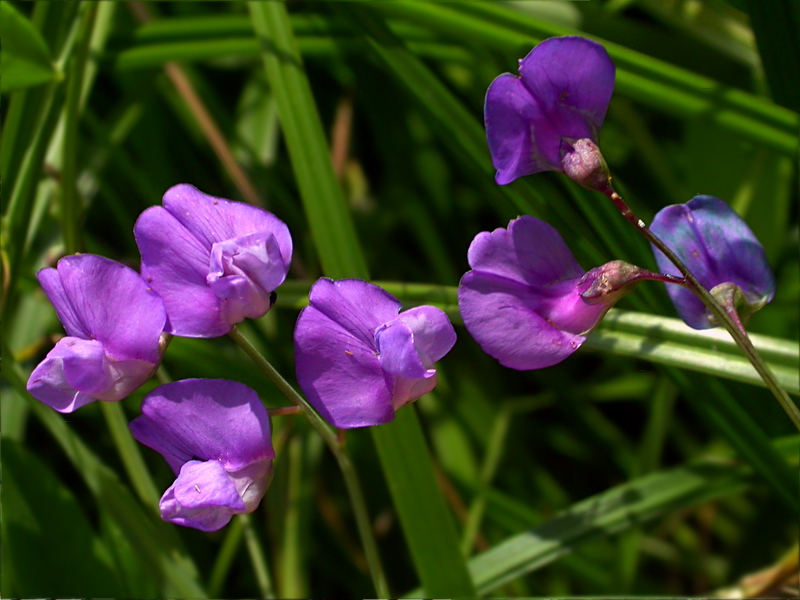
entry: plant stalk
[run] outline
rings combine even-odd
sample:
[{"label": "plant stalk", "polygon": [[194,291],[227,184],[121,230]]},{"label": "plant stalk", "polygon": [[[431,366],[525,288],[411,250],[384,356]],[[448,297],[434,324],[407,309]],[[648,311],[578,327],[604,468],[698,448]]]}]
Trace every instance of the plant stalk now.
[{"label": "plant stalk", "polygon": [[800,410],[787,393],[780,385],[769,367],[757,351],[737,316],[735,320],[698,280],[678,256],[636,216],[619,194],[611,190],[607,195],[628,221],[655,247],[659,250],[678,268],[685,280],[684,287],[691,290],[712,313],[720,325],[724,326],[758,373],[767,387],[773,394],[796,428],[800,431]]},{"label": "plant stalk", "polygon": [[354,466],[343,443],[313,408],[283,377],[235,326],[228,335],[239,346],[270,379],[287,399],[299,408],[310,424],[328,446],[339,464],[350,498],[354,514],[377,595],[380,598],[389,598],[390,594],[370,522],[364,497]]}]

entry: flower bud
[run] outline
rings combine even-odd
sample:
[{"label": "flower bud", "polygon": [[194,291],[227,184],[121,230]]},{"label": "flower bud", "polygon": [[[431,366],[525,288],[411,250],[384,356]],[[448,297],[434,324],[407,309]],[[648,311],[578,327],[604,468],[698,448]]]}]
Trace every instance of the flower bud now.
[{"label": "flower bud", "polygon": [[560,154],[561,165],[564,173],[574,181],[586,188],[608,194],[612,193],[610,172],[597,144],[589,138],[572,141],[565,139],[561,141]]},{"label": "flower bud", "polygon": [[578,286],[579,292],[582,299],[589,304],[602,304],[608,307],[612,306],[623,297],[632,291],[641,280],[650,278],[654,274],[639,267],[620,260],[614,260],[589,271],[583,276]]}]

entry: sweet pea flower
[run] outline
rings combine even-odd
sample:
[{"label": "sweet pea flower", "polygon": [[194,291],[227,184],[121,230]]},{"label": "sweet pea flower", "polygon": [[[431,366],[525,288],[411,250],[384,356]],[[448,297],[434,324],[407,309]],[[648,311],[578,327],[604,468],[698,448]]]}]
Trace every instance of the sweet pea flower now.
[{"label": "sweet pea flower", "polygon": [[459,308],[466,328],[484,351],[507,367],[519,370],[539,369],[557,364],[575,352],[611,306],[633,288],[639,281],[657,275],[620,261],[614,261],[586,272],[579,265],[558,232],[544,221],[528,216],[522,216],[510,222],[508,228],[478,233],[468,249],[468,261],[472,269],[463,276],[458,291]]},{"label": "sweet pea flower", "polygon": [[118,401],[128,396],[154,374],[166,346],[166,336],[162,334],[167,316],[161,300],[135,271],[110,259],[89,254],[62,257],[55,268],[44,268],[36,275],[66,331],[67,337],[62,338],[30,375],[26,388],[34,397],[62,413],[69,413],[95,400]]},{"label": "sweet pea flower", "polygon": [[162,520],[204,531],[215,531],[227,524],[233,515],[254,512],[263,497],[272,477],[272,462],[275,455],[271,440],[269,417],[265,408],[254,391],[243,384],[228,380],[190,379],[162,385],[148,394],[142,404],[142,415],[131,422],[130,428],[137,441],[161,453],[177,477],[161,498],[160,505]]},{"label": "sweet pea flower", "polygon": [[597,146],[599,131],[603,123],[614,87],[615,67],[606,51],[600,44],[578,36],[568,36],[547,39],[535,47],[519,64],[520,77],[507,73],[498,76],[487,90],[484,112],[487,138],[498,184],[507,184],[522,176],[545,171],[561,171],[586,187],[603,191],[610,190],[608,171]]},{"label": "sweet pea flower", "polygon": [[189,185],[181,184],[173,187],[164,194],[163,207],[153,206],[144,211],[135,224],[134,232],[142,257],[142,275],[163,299],[168,317],[167,332],[186,337],[216,337],[228,333],[234,325],[247,318],[259,318],[269,310],[274,302],[273,291],[284,281],[292,256],[292,242],[287,226],[270,212],[250,205],[209,196]]},{"label": "sweet pea flower", "polygon": [[[744,320],[773,299],[775,292],[775,280],[763,247],[741,217],[725,202],[715,197],[700,195],[685,204],[667,206],[657,213],[650,228],[684,263],[704,287],[709,290],[729,311],[738,310],[739,319]],[[693,329],[706,329],[719,325],[713,315],[691,291],[683,287],[671,285],[666,288],[680,317]],[[680,275],[679,271],[660,250],[653,248],[658,267],[666,274]]]},{"label": "sweet pea flower", "polygon": [[339,428],[352,428],[383,424],[393,420],[396,410],[430,392],[437,384],[437,372],[432,366],[455,345],[456,333],[444,312],[432,306],[420,306],[400,313],[401,304],[394,296],[377,286],[358,279],[332,280],[323,277],[313,285],[309,294],[309,304],[299,315],[294,333],[297,380],[308,400],[327,421]]}]

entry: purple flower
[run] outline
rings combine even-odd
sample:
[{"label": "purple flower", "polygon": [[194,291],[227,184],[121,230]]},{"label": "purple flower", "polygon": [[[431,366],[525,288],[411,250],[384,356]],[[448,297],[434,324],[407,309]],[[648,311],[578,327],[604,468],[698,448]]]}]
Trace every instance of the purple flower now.
[{"label": "purple flower", "polygon": [[287,226],[271,213],[253,206],[206,195],[190,185],[182,184],[168,189],[163,199],[163,207],[154,206],[144,211],[133,229],[142,257],[142,274],[151,286],[163,298],[168,317],[167,331],[175,335],[189,337],[216,337],[228,333],[235,324],[247,318],[260,318],[270,309],[274,300],[273,291],[284,281],[292,255],[292,242]]},{"label": "purple flower", "polygon": [[507,184],[521,176],[549,170],[563,171],[584,186],[603,190],[608,184],[608,173],[597,146],[598,133],[603,123],[614,87],[615,67],[605,49],[598,43],[576,36],[547,39],[535,47],[519,64],[520,78],[506,72],[496,78],[487,90],[484,113],[487,137],[498,184]]},{"label": "purple flower", "polygon": [[459,306],[466,328],[483,350],[507,367],[519,370],[539,369],[559,363],[574,352],[611,306],[649,273],[630,264],[614,261],[586,272],[581,268],[557,231],[544,221],[528,216],[522,216],[510,222],[508,228],[479,233],[468,248],[468,261],[473,270],[466,273],[461,280],[458,293]]},{"label": "purple flower", "polygon": [[36,398],[62,413],[68,413],[96,400],[118,401],[126,397],[145,382],[156,369],[166,346],[163,332],[166,316],[162,301],[135,271],[110,259],[88,254],[63,257],[54,268],[45,268],[36,275],[65,329],[68,337],[62,338],[32,373],[27,384],[28,391]]},{"label": "purple flower", "polygon": [[[743,320],[772,300],[775,292],[775,281],[763,247],[743,220],[722,200],[709,196],[697,196],[687,203],[665,207],[654,218],[651,229],[686,265],[704,287],[730,308],[738,308],[740,316]],[[666,289],[680,317],[692,328],[703,329],[717,326],[715,319],[698,298],[690,290],[670,284]],[[663,253],[653,248],[658,267],[666,274],[680,275],[679,271]]]},{"label": "purple flower", "polygon": [[160,509],[163,520],[205,531],[215,531],[227,524],[233,515],[253,512],[263,497],[271,479],[274,454],[267,411],[254,391],[241,383],[226,380],[190,379],[160,386],[147,395],[142,404],[142,415],[129,424],[133,435],[138,441],[162,454],[177,477],[161,498]]},{"label": "purple flower", "polygon": [[446,315],[439,309],[429,306],[416,307],[399,314],[402,305],[396,298],[379,287],[361,280],[347,279],[338,281],[322,278],[311,287],[308,305],[299,315],[294,336],[298,383],[310,402],[323,417],[336,427],[349,428],[377,425],[392,421],[396,410],[429,392],[436,386],[437,374],[433,364],[444,356],[455,344],[456,334]]}]

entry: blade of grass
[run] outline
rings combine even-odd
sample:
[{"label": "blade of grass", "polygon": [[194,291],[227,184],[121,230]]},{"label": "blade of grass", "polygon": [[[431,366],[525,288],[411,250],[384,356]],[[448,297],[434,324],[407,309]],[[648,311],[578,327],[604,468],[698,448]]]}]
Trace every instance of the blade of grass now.
[{"label": "blade of grass", "polygon": [[796,76],[800,62],[800,6],[796,0],[773,0],[769,2],[760,2],[756,0],[747,0],[746,4],[762,63],[771,93],[776,103],[800,113],[800,96],[797,92]]},{"label": "blade of grass", "polygon": [[261,54],[268,79],[275,96],[285,138],[313,237],[316,243],[323,269],[330,277],[367,276],[367,267],[359,246],[354,226],[348,212],[344,196],[334,174],[322,125],[302,63],[285,7],[279,3],[250,2],[249,7],[255,32],[261,47]]},{"label": "blade of grass", "polygon": [[[321,123],[302,64],[285,5],[278,3],[252,2],[248,4],[257,36],[262,46],[262,55],[267,75],[277,103],[282,126],[312,233],[324,272],[331,277],[368,277],[367,267],[340,187],[335,177]],[[437,486],[432,464],[416,414],[408,409],[400,412],[394,423],[371,430],[417,571],[428,596],[442,595],[471,596],[474,590],[459,548],[455,529],[440,490]]]},{"label": "blade of grass", "polygon": [[778,498],[795,514],[800,515],[800,498],[797,493],[797,469],[790,467],[785,459],[774,449],[768,436],[718,378],[704,376],[690,376],[685,371],[667,368],[667,372],[671,377],[684,391],[684,396],[693,408],[705,418],[736,452],[751,464],[755,471],[767,481]]},{"label": "blade of grass", "polygon": [[[577,203],[572,200],[585,197],[582,193],[571,194],[563,187],[544,177],[536,179],[535,183],[522,178],[510,186],[497,186],[494,182],[494,172],[489,155],[483,127],[479,120],[443,83],[428,67],[412,54],[382,20],[363,5],[347,3],[335,5],[336,11],[350,24],[354,31],[362,32],[365,43],[386,69],[396,76],[417,103],[421,111],[428,116],[431,128],[440,131],[442,139],[454,140],[449,146],[486,197],[487,204],[512,204],[514,212],[540,216],[561,231],[574,231],[576,249],[600,265],[615,255],[615,246],[622,244],[626,249],[626,256],[635,257],[646,251],[645,246],[631,236],[617,236],[609,243],[610,235],[598,236],[595,232],[605,221],[592,219],[594,215],[587,213],[584,202]],[[597,210],[607,218],[613,217],[613,208],[605,204]],[[615,218],[613,228],[625,225]]]},{"label": "blade of grass", "polygon": [[[151,519],[120,482],[113,471],[103,463],[73,431],[64,419],[49,407],[31,398],[25,389],[25,378],[20,367],[6,359],[3,374],[20,395],[28,400],[32,412],[59,445],[67,458],[72,463],[99,505],[113,518],[126,534],[137,551],[140,559],[165,582],[164,595],[189,598],[202,598],[207,597],[198,582],[198,572],[189,554],[183,549],[176,531],[165,522]],[[4,347],[4,357],[13,356]]]},{"label": "blade of grass", "polygon": [[78,125],[81,115],[81,98],[83,90],[84,76],[88,66],[90,43],[99,5],[92,2],[82,14],[77,46],[68,63],[67,70],[67,83],[66,102],[64,108],[64,125],[61,180],[61,224],[66,254],[73,254],[83,249],[80,237],[80,202],[77,186],[77,147]]},{"label": "blade of grass", "polygon": [[[470,568],[480,594],[488,594],[502,585],[552,562],[592,540],[617,534],[673,512],[738,494],[752,486],[755,480],[750,467],[711,461],[699,461],[685,466],[637,479],[581,501],[567,509],[555,518],[516,536],[510,538],[470,560]],[[796,459],[799,438],[795,436],[780,441],[775,451],[787,459]],[[404,597],[418,597],[422,590],[413,590]]]},{"label": "blade of grass", "polygon": [[[797,149],[797,128],[800,121],[798,114],[749,93],[718,84],[713,80],[602,39],[596,39],[605,46],[617,67],[617,92],[681,118],[702,117],[749,140],[793,156]],[[448,38],[455,37],[523,56],[533,45],[550,36],[581,34],[581,32],[544,22],[525,14],[494,3],[472,2],[447,4],[397,1],[366,4],[370,10],[404,19],[439,32]]]},{"label": "blade of grass", "polygon": [[[720,330],[691,330],[681,320],[640,312],[612,308],[586,340],[583,347],[622,356],[628,356],[651,362],[708,374],[763,387],[763,382],[728,334]],[[441,308],[456,324],[461,322],[457,301],[457,288],[452,286],[377,281],[376,283],[397,297],[406,308],[426,304]],[[800,394],[800,353],[794,341],[756,334],[751,334],[754,345],[789,391],[794,394]],[[299,309],[306,305],[310,282],[288,281],[281,286],[276,306]]]}]

